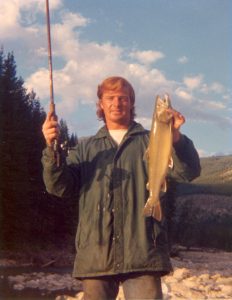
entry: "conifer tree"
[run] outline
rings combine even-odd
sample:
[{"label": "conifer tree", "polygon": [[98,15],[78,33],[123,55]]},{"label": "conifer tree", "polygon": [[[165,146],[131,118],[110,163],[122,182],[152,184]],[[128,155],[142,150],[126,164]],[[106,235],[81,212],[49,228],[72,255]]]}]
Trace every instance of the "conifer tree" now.
[{"label": "conifer tree", "polygon": [[[47,240],[58,241],[64,237],[73,225],[73,217],[75,204],[71,198],[66,202],[62,201],[46,193],[42,178],[42,166],[41,161],[42,151],[45,146],[45,142],[42,132],[42,125],[45,119],[45,113],[34,91],[28,92],[24,87],[24,83],[22,78],[17,76],[16,64],[13,53],[9,53],[5,56],[2,48],[0,51],[0,120],[1,124],[0,131],[1,136],[0,151],[1,162],[0,169],[0,246],[7,248],[21,247],[22,241],[26,242],[31,241],[43,242]],[[61,142],[65,141],[70,142],[68,127],[65,121],[61,119],[60,123],[61,133]]]},{"label": "conifer tree", "polygon": [[71,134],[71,136],[69,142],[70,147],[73,147],[78,144],[78,139],[76,134]]},{"label": "conifer tree", "polygon": [[10,53],[5,57],[2,49],[0,55],[0,108],[1,130],[1,143],[0,147],[1,163],[0,183],[2,216],[1,223],[2,236],[5,241],[5,245],[10,247],[23,237],[28,237],[31,225],[32,211],[32,205],[30,195],[38,195],[38,190],[42,190],[42,168],[40,160],[42,148],[44,144],[41,132],[41,128],[44,117],[44,113],[34,92],[28,93],[24,87],[24,83],[21,77],[17,77],[16,65],[13,53]]}]

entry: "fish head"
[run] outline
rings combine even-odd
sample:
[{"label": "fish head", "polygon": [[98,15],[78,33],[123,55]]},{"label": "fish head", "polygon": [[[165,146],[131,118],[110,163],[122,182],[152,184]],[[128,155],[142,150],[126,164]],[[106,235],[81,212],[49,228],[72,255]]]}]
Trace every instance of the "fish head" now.
[{"label": "fish head", "polygon": [[163,98],[162,99],[159,95],[156,97],[155,112],[155,116],[159,122],[169,123],[172,118],[172,114],[167,110],[171,108],[171,103],[170,98],[168,94],[165,94]]}]

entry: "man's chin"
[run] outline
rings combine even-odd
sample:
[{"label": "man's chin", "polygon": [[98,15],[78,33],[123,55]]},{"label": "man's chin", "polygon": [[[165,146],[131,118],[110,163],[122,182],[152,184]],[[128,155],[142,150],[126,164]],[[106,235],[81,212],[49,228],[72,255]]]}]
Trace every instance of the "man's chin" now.
[{"label": "man's chin", "polygon": [[113,121],[117,121],[118,119],[118,121],[127,119],[125,118],[126,117],[118,114],[117,114],[111,114],[110,118],[109,119]]},{"label": "man's chin", "polygon": [[111,118],[115,120],[118,120],[116,119],[120,120],[125,118],[126,117],[119,113],[113,113],[112,115],[111,113]]}]

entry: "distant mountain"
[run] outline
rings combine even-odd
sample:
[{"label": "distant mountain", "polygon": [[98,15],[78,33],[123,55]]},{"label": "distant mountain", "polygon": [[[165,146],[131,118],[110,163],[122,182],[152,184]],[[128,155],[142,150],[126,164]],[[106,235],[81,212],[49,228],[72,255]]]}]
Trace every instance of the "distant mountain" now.
[{"label": "distant mountain", "polygon": [[202,171],[200,177],[196,178],[194,181],[189,184],[180,184],[178,188],[178,194],[193,194],[200,193],[207,194],[205,193],[214,194],[219,194],[228,195],[232,196],[232,154],[227,156],[217,156],[202,158],[200,159]]},{"label": "distant mountain", "polygon": [[194,181],[195,183],[200,184],[215,184],[232,183],[232,155],[228,155],[230,156],[221,156],[202,158],[200,159],[201,163],[202,170],[201,172],[201,176]]}]

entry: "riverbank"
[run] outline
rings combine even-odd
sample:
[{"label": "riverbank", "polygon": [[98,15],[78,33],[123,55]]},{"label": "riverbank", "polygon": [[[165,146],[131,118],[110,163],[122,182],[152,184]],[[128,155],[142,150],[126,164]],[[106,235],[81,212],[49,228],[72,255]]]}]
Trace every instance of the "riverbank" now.
[{"label": "riverbank", "polygon": [[[65,250],[58,253],[40,253],[40,258],[35,261],[34,256],[30,257],[29,261],[24,254],[8,253],[8,256],[1,256],[0,261],[0,279],[2,287],[1,291],[5,293],[1,299],[28,299],[32,300],[39,299],[55,300],[70,299],[82,299],[82,288],[80,282],[72,278],[71,274],[74,255],[65,253]],[[174,269],[173,274],[166,276],[162,279],[163,288],[165,299],[232,299],[232,252],[217,251],[210,249],[206,249],[178,247],[176,252],[176,256],[172,258],[172,262]],[[124,299],[122,290],[119,291],[118,300]],[[18,260],[14,259],[18,256]]]}]

